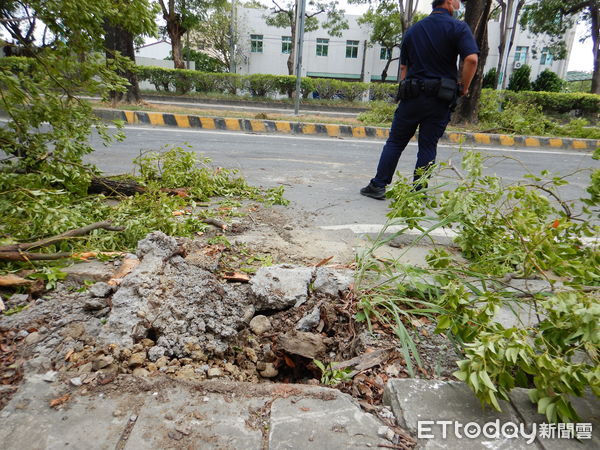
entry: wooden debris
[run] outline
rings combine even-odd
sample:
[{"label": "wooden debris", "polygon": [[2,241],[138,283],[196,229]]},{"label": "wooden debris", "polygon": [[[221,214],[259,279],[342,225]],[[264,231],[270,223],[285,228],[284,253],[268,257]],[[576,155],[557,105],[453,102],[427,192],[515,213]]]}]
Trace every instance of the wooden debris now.
[{"label": "wooden debris", "polygon": [[227,228],[227,224],[215,218],[210,217],[201,219],[202,222],[207,224],[212,225],[222,230],[226,230]]},{"label": "wooden debris", "polygon": [[71,398],[70,394],[66,394],[62,396],[54,399],[53,399],[49,402],[49,406],[53,408],[56,408],[65,403]]},{"label": "wooden debris", "polygon": [[28,286],[33,284],[35,282],[32,280],[28,280],[13,274],[9,274],[0,276],[0,287],[13,287]]},{"label": "wooden debris", "polygon": [[282,335],[277,339],[282,349],[291,354],[299,355],[311,359],[324,355],[327,349],[325,339],[318,334],[296,331],[295,330]]},{"label": "wooden debris", "polygon": [[235,272],[226,272],[222,275],[224,279],[230,282],[248,282],[250,281],[250,277],[249,275],[245,273]]},{"label": "wooden debris", "polygon": [[320,267],[326,264],[333,259],[334,256],[330,256],[330,257],[325,258],[318,262],[315,266],[316,267]]},{"label": "wooden debris", "polygon": [[337,369],[353,368],[353,371],[348,375],[352,377],[360,372],[381,364],[390,358],[393,348],[387,348],[363,354],[346,361],[332,363],[332,368]]},{"label": "wooden debris", "polygon": [[134,268],[140,263],[139,259],[135,258],[127,258],[123,260],[121,265],[115,274],[107,283],[112,286],[117,286],[121,284],[123,278],[133,271]]}]

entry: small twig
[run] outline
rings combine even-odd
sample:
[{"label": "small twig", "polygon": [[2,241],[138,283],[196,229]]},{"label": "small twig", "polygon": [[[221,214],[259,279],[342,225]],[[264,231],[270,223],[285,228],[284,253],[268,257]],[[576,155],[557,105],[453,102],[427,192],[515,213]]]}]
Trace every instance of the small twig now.
[{"label": "small twig", "polygon": [[55,236],[29,243],[23,243],[4,246],[0,247],[0,255],[10,252],[19,252],[29,250],[33,248],[47,246],[75,237],[85,235],[96,229],[104,229],[110,231],[123,231],[125,227],[114,227],[110,221],[104,221],[100,222],[97,222],[81,228],[70,230]]},{"label": "small twig", "polygon": [[227,224],[217,219],[212,217],[207,217],[209,218],[205,218],[201,219],[201,222],[211,225],[212,225],[222,230],[226,230],[227,228]]},{"label": "small twig", "polygon": [[549,189],[545,188],[545,187],[533,184],[527,184],[523,186],[533,187],[541,190],[545,192],[554,198],[561,206],[565,212],[565,213],[569,219],[572,217],[572,213],[570,209],[566,203],[562,200],[553,192]]}]

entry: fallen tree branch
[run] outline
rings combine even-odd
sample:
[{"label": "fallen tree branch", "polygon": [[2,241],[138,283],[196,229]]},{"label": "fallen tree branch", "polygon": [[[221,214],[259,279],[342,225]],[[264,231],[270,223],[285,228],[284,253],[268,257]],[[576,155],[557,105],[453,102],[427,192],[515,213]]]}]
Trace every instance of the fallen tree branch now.
[{"label": "fallen tree branch", "polygon": [[14,287],[29,286],[35,282],[32,280],[28,280],[19,276],[12,274],[8,274],[6,275],[0,276],[0,287]]},{"label": "fallen tree branch", "polygon": [[[97,222],[78,229],[70,230],[55,236],[29,243],[22,243],[3,246],[0,246],[0,259],[9,260],[16,260],[14,259],[6,259],[7,254],[13,252],[17,252],[17,254],[34,248],[47,246],[75,237],[85,235],[96,229],[104,229],[110,231],[123,231],[124,227],[114,227],[110,221],[104,221],[102,222]],[[31,259],[60,259],[58,258],[28,258]],[[72,255],[69,253],[60,253],[55,255]],[[17,259],[21,261],[26,259]]]},{"label": "fallen tree branch", "polygon": [[[134,180],[130,179],[115,179],[100,177],[92,177],[90,185],[88,188],[88,194],[102,194],[108,196],[133,196],[136,194],[142,194],[147,192],[147,188]],[[181,197],[187,197],[189,196],[187,188],[161,188],[160,190],[167,193],[169,195]]]},{"label": "fallen tree branch", "polygon": [[25,262],[35,260],[56,260],[60,259],[69,258],[73,256],[73,254],[68,252],[58,253],[35,253],[29,252],[9,251],[5,252],[3,250],[0,254],[0,261],[16,261]]}]

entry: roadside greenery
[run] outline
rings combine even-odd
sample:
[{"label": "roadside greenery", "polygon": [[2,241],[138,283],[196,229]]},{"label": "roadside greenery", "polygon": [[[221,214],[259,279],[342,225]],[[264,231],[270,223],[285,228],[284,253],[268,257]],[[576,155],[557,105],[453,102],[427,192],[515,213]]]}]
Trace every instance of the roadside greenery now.
[{"label": "roadside greenery", "polygon": [[[500,410],[499,400],[508,400],[508,393],[515,387],[528,388],[531,399],[550,421],[574,422],[579,418],[570,401],[571,396],[581,396],[588,391],[600,398],[600,251],[598,244],[600,229],[597,221],[600,211],[600,168],[592,171],[587,196],[578,203],[562,201],[559,188],[567,183],[566,176],[555,176],[545,171],[538,175],[531,174],[515,184],[506,184],[498,177],[485,174],[485,166],[494,160],[469,151],[463,154],[461,168],[443,163],[432,170],[436,181],[452,173],[447,182],[416,191],[408,179],[402,177],[387,194],[391,201],[388,223],[380,236],[358,258],[356,319],[392,323],[403,348],[410,349],[417,364],[416,348],[408,331],[415,317],[425,315],[438,321],[436,330],[455,342],[463,358],[454,375],[469,385],[481,402]],[[418,268],[376,258],[375,250],[408,230],[419,230],[422,234],[416,241],[426,240],[434,229],[452,229],[461,252],[460,258],[441,247],[435,247],[427,256],[428,268]],[[498,317],[500,309],[514,313],[513,323],[501,322]],[[401,226],[400,232],[383,234],[392,225]],[[593,158],[600,159],[600,149]]]},{"label": "roadside greenery", "polygon": [[[498,91],[491,89],[483,89],[480,99],[479,122],[476,129],[487,132],[503,134],[516,134],[546,136],[557,136],[592,139],[600,139],[600,129],[587,119],[582,117],[570,119],[566,124],[560,124],[554,117],[563,114],[567,111],[576,110],[591,116],[596,115],[600,107],[600,96],[589,94],[574,94],[526,91],[521,92],[503,91]],[[366,125],[379,126],[390,126],[396,105],[383,102],[371,102],[370,110],[360,114],[358,118]],[[502,103],[502,109],[497,108]]]}]

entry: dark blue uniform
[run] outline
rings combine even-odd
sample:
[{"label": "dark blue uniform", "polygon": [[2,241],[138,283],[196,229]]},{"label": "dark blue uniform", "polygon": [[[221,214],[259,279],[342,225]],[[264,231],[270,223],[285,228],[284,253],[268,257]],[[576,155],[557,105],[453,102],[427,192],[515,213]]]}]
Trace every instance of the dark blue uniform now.
[{"label": "dark blue uniform", "polygon": [[[454,19],[447,9],[435,8],[429,16],[413,25],[406,33],[401,46],[400,63],[408,67],[406,79],[415,79],[424,85],[434,83],[444,78],[456,81],[458,77],[457,60],[459,55],[463,58],[471,54],[480,53],[469,26],[464,22]],[[402,100],[396,109],[389,137],[382,151],[375,178],[371,179],[371,185],[381,189],[391,182],[401,154],[419,126],[417,163],[415,169],[415,181],[418,177],[419,169],[424,168],[435,162],[438,141],[443,134],[450,119],[450,102],[437,98],[437,94],[425,89],[416,97]]]}]

